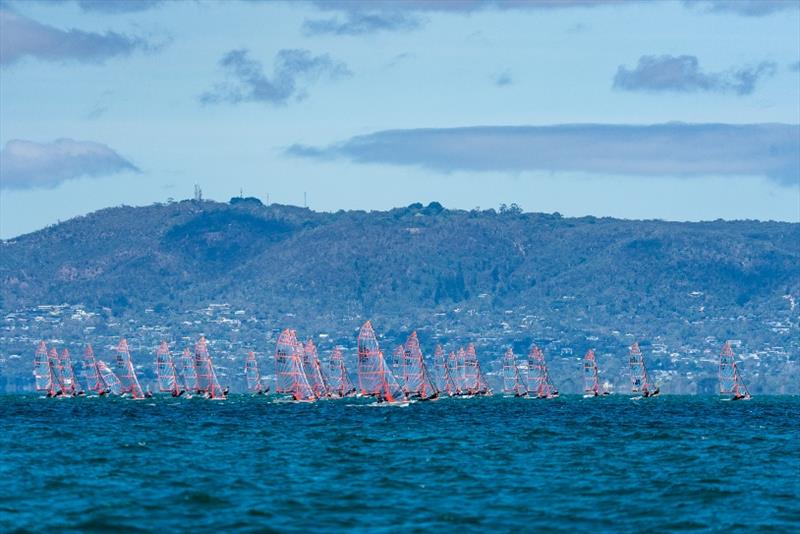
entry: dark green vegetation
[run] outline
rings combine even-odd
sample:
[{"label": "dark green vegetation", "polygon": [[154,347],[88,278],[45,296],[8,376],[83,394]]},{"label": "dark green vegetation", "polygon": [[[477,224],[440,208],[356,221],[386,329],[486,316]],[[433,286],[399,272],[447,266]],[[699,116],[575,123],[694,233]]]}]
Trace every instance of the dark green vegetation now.
[{"label": "dark green vegetation", "polygon": [[[557,215],[447,210],[435,203],[381,212],[352,211],[329,214],[288,206],[265,206],[255,199],[236,199],[231,204],[190,201],[136,208],[124,207],[106,209],[3,243],[0,264],[3,309],[7,310],[44,303],[71,302],[108,306],[117,314],[149,307],[191,307],[210,301],[226,301],[245,308],[268,306],[272,313],[323,314],[334,311],[401,316],[419,323],[435,309],[475,303],[483,293],[500,312],[526,303],[531,308],[558,308],[565,297],[575,297],[586,311],[586,321],[614,324],[614,317],[627,316],[656,320],[685,319],[689,302],[738,315],[776,306],[780,296],[800,291],[800,226],[786,223],[738,222],[679,223],[587,217],[572,219]],[[687,296],[692,290],[704,293],[698,300]]]}]

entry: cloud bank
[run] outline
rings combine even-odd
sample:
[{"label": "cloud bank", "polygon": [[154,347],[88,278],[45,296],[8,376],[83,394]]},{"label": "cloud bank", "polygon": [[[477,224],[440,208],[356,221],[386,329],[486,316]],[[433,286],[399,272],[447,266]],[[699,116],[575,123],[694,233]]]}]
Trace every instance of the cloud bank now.
[{"label": "cloud bank", "polygon": [[32,57],[47,61],[60,61],[71,60],[90,63],[100,63],[112,57],[128,55],[137,50],[148,50],[153,48],[148,42],[140,38],[113,32],[99,33],[82,31],[77,29],[63,30],[43,24],[14,12],[0,5],[0,65],[9,65],[25,57]]},{"label": "cloud bank", "polygon": [[[424,21],[412,15],[423,13],[471,14],[476,12],[493,10],[510,11],[556,10],[637,4],[645,5],[654,3],[649,0],[406,0],[398,1],[376,0],[313,0],[314,5],[323,11],[343,13],[345,18],[309,19],[304,22],[304,31],[308,34],[360,35],[382,31],[397,31],[414,29],[423,25]],[[683,5],[700,13],[727,13],[736,15],[758,17],[785,11],[798,9],[798,3],[792,0],[683,0]]]},{"label": "cloud bank", "polygon": [[7,142],[5,146],[0,152],[0,187],[7,189],[53,188],[66,181],[86,176],[102,176],[124,171],[140,172],[138,168],[106,145],[89,141],[77,141],[70,139],[59,139],[51,143],[44,143],[15,139]]},{"label": "cloud bank", "polygon": [[305,19],[303,26],[303,30],[306,35],[321,35],[326,34],[355,36],[383,31],[399,31],[416,29],[421,26],[421,21],[418,17],[397,11],[393,12],[372,12],[348,11],[343,19],[337,16],[323,19]]},{"label": "cloud bank", "polygon": [[691,8],[699,8],[703,11],[709,13],[727,13],[745,16],[759,17],[769,15],[780,12],[800,9],[800,3],[792,0],[683,0],[684,5]]},{"label": "cloud bank", "polygon": [[752,94],[759,80],[774,75],[777,67],[774,62],[763,62],[751,67],[745,67],[717,73],[702,72],[697,57],[689,55],[675,56],[665,55],[659,56],[647,55],[640,58],[636,67],[631,69],[620,65],[613,81],[613,87],[620,90],[654,92],[696,92],[700,91],[746,95]]},{"label": "cloud bank", "polygon": [[156,7],[164,3],[165,0],[77,0],[78,5],[83,11],[105,13],[110,14],[127,13],[143,11]]},{"label": "cloud bank", "polygon": [[308,50],[296,49],[282,49],[276,55],[272,76],[267,77],[260,62],[251,59],[246,49],[230,50],[223,56],[219,63],[228,76],[228,80],[215,86],[212,90],[202,94],[199,98],[203,104],[254,102],[261,102],[284,106],[290,99],[301,100],[306,97],[306,89],[300,84],[313,82],[324,77],[333,80],[353,75],[344,63],[334,60],[327,54],[314,56]]},{"label": "cloud bank", "polygon": [[422,167],[441,172],[464,171],[534,171],[555,172],[559,171],[647,176],[730,176],[749,175],[764,176],[784,185],[797,184],[800,180],[800,125],[776,124],[748,124],[744,125],[667,123],[652,125],[623,125],[579,124],[544,126],[483,126],[437,129],[390,130],[354,137],[326,147],[318,147],[296,144],[286,150],[287,155],[318,160],[345,159],[353,162]]}]

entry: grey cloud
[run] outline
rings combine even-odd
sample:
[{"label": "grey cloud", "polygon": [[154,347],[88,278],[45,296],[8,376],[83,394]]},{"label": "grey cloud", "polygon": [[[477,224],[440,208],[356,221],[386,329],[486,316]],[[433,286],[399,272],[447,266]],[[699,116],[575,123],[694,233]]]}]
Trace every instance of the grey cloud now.
[{"label": "grey cloud", "polygon": [[0,186],[5,189],[53,188],[66,181],[86,176],[96,176],[107,175],[125,171],[140,172],[135,165],[104,144],[88,141],[77,141],[70,139],[59,139],[51,143],[44,143],[15,139],[8,141],[0,153]]},{"label": "grey cloud", "polygon": [[164,0],[78,0],[77,3],[83,11],[106,13],[111,14],[135,12],[147,10],[158,6],[164,3]]},{"label": "grey cloud", "polygon": [[646,176],[668,176],[749,175],[764,176],[784,185],[800,184],[800,125],[778,124],[747,124],[743,125],[666,123],[653,125],[619,125],[585,124],[542,126],[483,126],[437,129],[390,130],[354,137],[326,147],[316,147],[297,144],[286,149],[286,155],[317,160],[345,159],[353,162],[422,167],[442,172],[465,171],[506,171],[576,172]]},{"label": "grey cloud", "polygon": [[0,6],[0,65],[9,65],[25,57],[32,57],[48,61],[56,61],[73,60],[82,62],[101,63],[110,57],[127,55],[136,50],[150,50],[154,49],[146,40],[114,32],[99,33],[82,31],[77,29],[63,30],[40,23],[4,7]]},{"label": "grey cloud", "polygon": [[272,76],[267,77],[260,62],[250,58],[247,49],[230,50],[223,56],[219,63],[228,76],[228,81],[218,84],[210,91],[204,93],[199,97],[203,104],[253,102],[263,102],[278,105],[285,105],[290,99],[301,100],[307,95],[302,83],[313,82],[323,77],[330,79],[337,79],[353,75],[343,62],[334,60],[327,54],[314,56],[308,50],[294,49],[285,49],[278,52],[275,59]]},{"label": "grey cloud", "polygon": [[745,16],[759,17],[769,15],[783,11],[796,10],[800,9],[800,3],[792,0],[683,0],[684,5],[691,8],[698,8],[705,12],[712,13],[727,13]]},{"label": "grey cloud", "polygon": [[326,34],[355,36],[382,31],[393,31],[412,30],[418,28],[421,24],[420,18],[397,11],[384,13],[380,12],[369,12],[349,11],[344,16],[343,21],[339,16],[323,19],[308,19],[304,21],[303,30],[308,35],[319,35]]},{"label": "grey cloud", "polygon": [[636,67],[631,69],[621,65],[618,69],[613,82],[614,88],[630,91],[662,92],[660,91],[689,92],[703,91],[725,93],[731,92],[740,95],[747,95],[753,92],[758,81],[762,78],[772,76],[777,69],[774,62],[762,62],[757,65],[716,73],[703,72],[696,57],[688,55],[678,56],[664,55],[660,56],[648,55],[640,58]]}]

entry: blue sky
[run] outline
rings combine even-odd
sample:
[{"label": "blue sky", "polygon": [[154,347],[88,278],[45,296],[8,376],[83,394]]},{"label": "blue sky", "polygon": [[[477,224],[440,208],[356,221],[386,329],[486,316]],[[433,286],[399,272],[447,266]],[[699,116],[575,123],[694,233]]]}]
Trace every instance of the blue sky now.
[{"label": "blue sky", "polygon": [[422,2],[140,1],[49,0],[0,2],[0,237],[8,238],[110,205],[136,205],[189,197],[198,183],[208,198],[226,200],[242,192],[275,202],[302,205],[304,192],[314,210],[379,209],[435,200],[453,208],[488,208],[516,202],[527,211],[672,220],[749,219],[800,221],[800,1],[542,2],[459,0]]}]

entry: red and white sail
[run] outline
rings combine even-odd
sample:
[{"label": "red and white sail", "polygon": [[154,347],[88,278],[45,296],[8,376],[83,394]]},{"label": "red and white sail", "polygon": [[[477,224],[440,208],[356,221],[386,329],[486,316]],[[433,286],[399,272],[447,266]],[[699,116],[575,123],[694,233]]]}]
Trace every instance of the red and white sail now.
[{"label": "red and white sail", "polygon": [[179,377],[181,382],[181,386],[184,391],[197,392],[199,388],[197,372],[192,354],[188,348],[184,348],[183,352],[179,359],[179,363],[178,367],[179,371]]},{"label": "red and white sail", "polygon": [[481,370],[480,364],[477,358],[476,352],[474,344],[470,343],[468,346],[464,356],[465,380],[465,385],[467,393],[471,395],[491,395],[492,391],[489,387]]},{"label": "red and white sail", "polygon": [[441,345],[437,345],[434,352],[434,368],[435,384],[438,391],[443,392],[450,396],[454,395],[456,392],[456,387],[450,372],[448,361],[443,348]]},{"label": "red and white sail", "polygon": [[735,359],[735,355],[729,342],[725,342],[719,358],[719,371],[720,395],[732,395],[733,400],[738,400],[742,399],[746,400],[751,398],[749,391],[743,381],[739,372]]},{"label": "red and white sail", "polygon": [[551,380],[544,354],[538,346],[534,345],[531,349],[528,356],[528,382],[529,392],[533,394],[538,398],[553,398],[558,396],[559,394]]},{"label": "red and white sail", "polygon": [[121,389],[122,393],[129,393],[133,399],[144,399],[144,393],[137,378],[126,339],[122,338],[117,346],[115,363],[116,373],[121,383]]},{"label": "red and white sail", "polygon": [[87,383],[87,390],[100,394],[105,393],[108,388],[103,379],[99,371],[97,362],[91,345],[87,344],[84,354],[83,365],[83,373]]},{"label": "red and white sail", "polygon": [[263,385],[261,380],[261,376],[257,360],[254,352],[250,351],[245,361],[245,366],[244,370],[248,391],[258,394],[263,393]]},{"label": "red and white sail", "polygon": [[218,381],[215,369],[210,355],[208,351],[206,338],[201,335],[195,346],[194,365],[197,375],[198,387],[197,391],[206,395],[211,399],[218,400],[222,400],[226,398],[226,394]]},{"label": "red and white sail", "polygon": [[503,368],[503,392],[507,395],[513,395],[518,397],[527,395],[527,389],[521,376],[512,347],[508,348],[502,360]]},{"label": "red and white sail", "polygon": [[599,396],[605,394],[599,383],[599,374],[594,351],[590,348],[584,356],[583,363],[584,387],[585,396]]},{"label": "red and white sail", "polygon": [[314,394],[318,398],[330,397],[330,390],[327,377],[324,372],[318,356],[318,352],[316,346],[312,340],[308,339],[304,345],[303,366],[310,385]]},{"label": "red and white sail", "polygon": [[41,341],[36,349],[34,360],[34,367],[35,387],[37,391],[42,391],[46,392],[48,396],[54,396],[60,388],[57,383],[56,374],[51,362],[45,342]]},{"label": "red and white sail", "polygon": [[629,352],[629,363],[632,385],[632,393],[641,393],[643,396],[648,397],[658,393],[658,387],[653,385],[649,377],[646,367],[643,354],[640,349],[638,342],[634,342],[630,347]]},{"label": "red and white sail", "polygon": [[304,370],[303,361],[305,350],[303,346],[296,338],[295,330],[285,329],[280,335],[276,343],[275,358],[275,393],[290,394],[297,401],[314,401],[316,398]]},{"label": "red and white sail", "polygon": [[83,393],[78,382],[77,382],[74,369],[68,349],[64,347],[58,361],[62,371],[62,376],[63,394],[72,396]]},{"label": "red and white sail", "polygon": [[121,381],[113,371],[109,367],[106,363],[101,360],[97,360],[97,368],[102,380],[105,385],[105,389],[102,393],[110,393],[116,395],[121,395],[123,387]]},{"label": "red and white sail", "polygon": [[438,390],[433,381],[424,360],[416,331],[414,331],[409,336],[403,348],[403,360],[401,365],[402,371],[402,389],[406,396],[424,399],[430,399],[438,396]]},{"label": "red and white sail", "polygon": [[328,366],[329,388],[332,395],[339,397],[343,397],[352,395],[357,391],[350,378],[345,365],[341,350],[335,346],[330,357]]},{"label": "red and white sail", "polygon": [[48,361],[53,373],[55,394],[62,395],[66,393],[66,386],[64,380],[63,371],[56,347],[51,347],[48,353]]},{"label": "red and white sail", "polygon": [[180,385],[172,355],[166,342],[162,342],[156,350],[156,372],[158,385],[161,392],[170,392],[174,396],[179,395],[182,390]]},{"label": "red and white sail", "polygon": [[368,321],[361,327],[358,338],[358,375],[359,389],[362,395],[379,397],[389,402],[393,402],[403,396],[400,387],[385,361],[370,321]]}]

